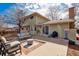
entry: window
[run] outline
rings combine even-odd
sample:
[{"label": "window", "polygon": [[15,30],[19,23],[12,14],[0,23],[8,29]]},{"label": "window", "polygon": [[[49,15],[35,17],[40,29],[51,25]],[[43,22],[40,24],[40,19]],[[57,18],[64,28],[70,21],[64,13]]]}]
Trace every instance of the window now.
[{"label": "window", "polygon": [[30,19],[33,19],[33,16],[31,16]]},{"label": "window", "polygon": [[34,30],[36,31],[36,26]]},{"label": "window", "polygon": [[49,30],[48,26],[44,26],[46,27],[43,27],[43,32],[44,34],[48,34]]},{"label": "window", "polygon": [[23,30],[25,28],[20,28]]}]

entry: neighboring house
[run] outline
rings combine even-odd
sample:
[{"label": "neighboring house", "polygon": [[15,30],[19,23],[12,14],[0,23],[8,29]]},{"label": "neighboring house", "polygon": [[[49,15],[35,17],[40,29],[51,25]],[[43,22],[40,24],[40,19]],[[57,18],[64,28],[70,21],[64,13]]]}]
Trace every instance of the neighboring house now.
[{"label": "neighboring house", "polygon": [[[76,32],[74,28],[75,25],[74,24],[75,20],[74,19],[75,16],[74,9],[73,7],[71,8],[69,8],[69,19],[64,19],[56,20],[52,20],[52,21],[48,19],[48,18],[41,15],[39,13],[35,12],[27,16],[24,16],[23,18],[25,21],[23,25],[21,26],[23,26],[22,31],[28,33],[30,33],[34,35],[36,34],[37,36],[37,34],[41,35],[45,35],[48,36],[49,35],[54,31],[58,32],[58,37],[63,38],[68,35],[68,38],[71,39],[75,39],[75,32]],[[67,34],[67,32],[68,32],[68,33]]]}]

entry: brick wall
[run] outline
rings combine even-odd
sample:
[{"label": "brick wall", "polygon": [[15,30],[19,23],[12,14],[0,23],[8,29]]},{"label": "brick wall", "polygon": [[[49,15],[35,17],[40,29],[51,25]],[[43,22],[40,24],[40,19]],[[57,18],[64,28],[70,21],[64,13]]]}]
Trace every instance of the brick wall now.
[{"label": "brick wall", "polygon": [[70,9],[69,7],[69,19],[74,19],[76,12],[75,11],[75,7],[71,7]]}]

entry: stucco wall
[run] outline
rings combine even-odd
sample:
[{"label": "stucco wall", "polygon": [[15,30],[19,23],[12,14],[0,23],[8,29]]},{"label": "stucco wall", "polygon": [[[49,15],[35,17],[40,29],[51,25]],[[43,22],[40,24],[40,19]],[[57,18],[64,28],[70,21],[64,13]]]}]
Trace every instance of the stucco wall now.
[{"label": "stucco wall", "polygon": [[53,31],[57,31],[59,36],[59,37],[64,38],[64,29],[69,29],[69,27],[68,23],[63,23],[61,24],[56,24],[48,25],[49,27],[49,33],[50,35]]},{"label": "stucco wall", "polygon": [[48,21],[48,20],[42,17],[37,15],[36,18],[36,22],[37,26],[38,24],[42,24]]},{"label": "stucco wall", "polygon": [[36,21],[35,18],[36,20],[36,16],[33,16],[33,19],[30,19],[30,17],[28,18],[26,18],[26,20],[23,25],[27,25],[25,26],[30,25],[35,25]]},{"label": "stucco wall", "polygon": [[[44,23],[48,21],[48,20],[40,16],[36,15],[36,20],[35,18],[36,23],[35,24],[39,26],[36,26],[37,30],[38,30],[41,32],[39,33],[40,35],[44,33],[42,33],[43,31],[43,25],[42,27],[43,23]],[[41,24],[41,28],[40,26]]]},{"label": "stucco wall", "polygon": [[[35,29],[33,28],[35,27],[33,27],[35,23],[35,18],[34,16],[32,20],[29,16],[29,18],[26,18],[26,20],[23,25],[24,26],[26,27],[22,27],[24,28],[20,31],[25,33],[27,33],[25,34],[32,32],[31,31],[31,28]],[[30,31],[30,32],[29,32],[29,31]]]},{"label": "stucco wall", "polygon": [[[42,34],[42,27],[38,26],[36,26],[36,25],[41,25],[46,22],[48,21],[48,20],[40,16],[36,15],[35,16],[34,14],[33,19],[27,18],[26,19],[25,23],[23,24],[27,26],[30,25],[30,27],[34,30],[32,31],[31,29],[30,31],[31,33],[36,34],[38,32],[35,32],[34,28],[35,30],[35,25],[38,31],[39,29],[40,31],[39,35],[40,34]],[[26,31],[27,32],[25,28],[23,31]]]}]

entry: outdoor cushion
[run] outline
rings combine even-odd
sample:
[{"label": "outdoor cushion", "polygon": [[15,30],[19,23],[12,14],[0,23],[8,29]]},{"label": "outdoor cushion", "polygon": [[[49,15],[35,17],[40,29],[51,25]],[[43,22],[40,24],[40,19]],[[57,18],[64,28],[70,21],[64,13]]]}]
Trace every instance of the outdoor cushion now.
[{"label": "outdoor cushion", "polygon": [[8,43],[11,45],[9,46],[14,46],[20,44],[20,42],[19,41],[16,41]]},{"label": "outdoor cushion", "polygon": [[0,39],[3,43],[7,43],[6,38],[3,36],[1,36]]},{"label": "outdoor cushion", "polygon": [[[2,48],[1,46],[2,51],[1,54],[2,52],[5,56],[6,53],[11,54],[9,53],[17,52],[17,50],[20,50],[20,42],[18,41],[8,41],[5,39],[6,38],[2,36],[0,39],[1,40],[1,44]],[[17,48],[17,49],[16,50],[16,48]],[[4,51],[6,52],[3,52]]]},{"label": "outdoor cushion", "polygon": [[15,41],[7,43],[6,44],[7,49],[9,49],[17,46],[21,43],[18,41]]}]

